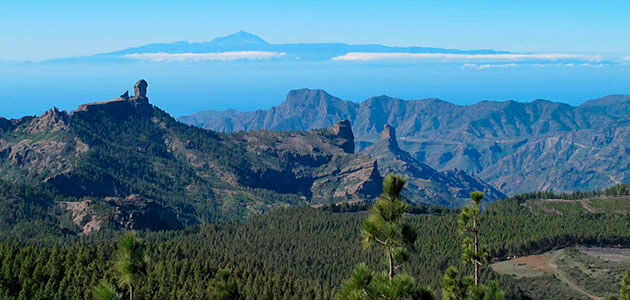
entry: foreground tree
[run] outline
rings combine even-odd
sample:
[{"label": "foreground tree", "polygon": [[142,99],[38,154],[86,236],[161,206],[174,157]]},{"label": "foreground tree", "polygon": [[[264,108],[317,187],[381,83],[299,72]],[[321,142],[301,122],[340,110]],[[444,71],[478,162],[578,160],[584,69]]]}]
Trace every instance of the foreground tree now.
[{"label": "foreground tree", "polygon": [[366,264],[361,264],[355,267],[350,279],[343,283],[337,297],[338,299],[351,300],[365,300],[369,299],[390,300],[396,299],[419,300],[430,300],[434,299],[432,292],[427,288],[417,285],[414,278],[406,274],[395,275],[390,282],[387,273],[372,272]]},{"label": "foreground tree", "polygon": [[465,262],[473,265],[473,276],[461,276],[456,268],[450,266],[446,271],[442,281],[442,294],[443,300],[500,300],[504,298],[504,293],[498,289],[496,282],[492,281],[485,285],[481,285],[479,281],[479,271],[481,266],[489,261],[489,255],[485,246],[480,246],[479,236],[480,230],[480,205],[483,198],[483,193],[479,192],[471,192],[471,205],[464,207],[458,217],[458,228],[460,233],[464,235],[463,246],[463,253],[462,257]]},{"label": "foreground tree", "polygon": [[414,249],[414,244],[417,238],[417,232],[410,226],[402,222],[403,215],[408,206],[400,195],[407,181],[402,176],[390,174],[383,179],[383,193],[370,209],[368,219],[364,222],[362,233],[365,248],[375,245],[384,249],[388,263],[388,274],[390,282],[392,281],[395,273],[409,257],[409,251]]},{"label": "foreground tree", "polygon": [[93,292],[93,298],[96,300],[118,300],[122,299],[122,294],[118,293],[115,287],[109,281],[102,279],[98,285],[94,287]]},{"label": "foreground tree", "polygon": [[628,269],[625,274],[622,280],[622,284],[619,297],[612,295],[607,299],[612,300],[630,300],[630,269]]},{"label": "foreground tree", "polygon": [[399,175],[389,174],[383,180],[383,193],[375,202],[369,212],[368,218],[364,222],[362,230],[363,242],[366,248],[376,246],[384,250],[388,268],[385,273],[372,272],[367,265],[363,264],[356,266],[349,280],[344,282],[337,296],[338,299],[350,299],[354,300],[365,299],[434,299],[431,291],[417,285],[414,278],[406,274],[397,274],[403,263],[409,260],[409,252],[414,250],[414,244],[417,238],[417,232],[402,220],[408,206],[400,195],[406,183],[405,179]]},{"label": "foreground tree", "polygon": [[221,269],[211,283],[209,289],[210,290],[209,297],[210,300],[235,300],[240,298],[237,286],[235,282],[232,277],[231,269],[225,268]]},{"label": "foreground tree", "polygon": [[622,280],[622,285],[620,293],[620,300],[630,300],[630,269],[628,269],[625,274]]},{"label": "foreground tree", "polygon": [[461,278],[458,271],[455,267],[449,267],[446,271],[442,281],[442,296],[443,300],[459,300],[468,299],[470,286],[473,286],[472,277],[468,276]]},{"label": "foreground tree", "polygon": [[133,292],[134,286],[142,277],[146,275],[146,270],[148,259],[144,254],[144,250],[142,245],[138,240],[134,231],[127,231],[119,241],[117,254],[116,258],[115,269],[117,273],[118,281],[121,288],[127,287],[129,290],[129,299],[133,300]]},{"label": "foreground tree", "polygon": [[463,241],[463,246],[464,250],[463,257],[464,261],[473,265],[473,279],[475,287],[479,285],[479,270],[481,266],[489,261],[489,255],[485,246],[480,247],[479,242],[480,207],[484,194],[477,191],[470,194],[471,200],[470,205],[464,207],[458,218],[458,226],[460,231],[465,237]]}]

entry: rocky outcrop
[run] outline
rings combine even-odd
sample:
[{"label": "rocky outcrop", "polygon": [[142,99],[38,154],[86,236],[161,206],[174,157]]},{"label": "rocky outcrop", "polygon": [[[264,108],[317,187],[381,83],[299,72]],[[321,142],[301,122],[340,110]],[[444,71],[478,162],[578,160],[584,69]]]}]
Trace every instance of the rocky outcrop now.
[{"label": "rocky outcrop", "polygon": [[146,199],[138,195],[131,195],[125,198],[117,198],[113,197],[105,198],[105,203],[114,209],[114,213],[108,216],[112,221],[116,225],[117,229],[138,230],[174,230],[183,228],[182,224],[178,219],[176,213],[152,200]]},{"label": "rocky outcrop", "polygon": [[183,228],[182,224],[177,218],[176,214],[168,208],[160,205],[154,201],[146,199],[138,195],[132,195],[125,198],[109,197],[99,200],[67,201],[56,203],[59,207],[70,212],[72,221],[76,227],[77,232],[82,235],[87,235],[104,229],[117,230],[174,230]]},{"label": "rocky outcrop", "polygon": [[381,174],[396,173],[406,176],[408,180],[404,193],[406,198],[410,201],[418,203],[441,205],[451,207],[461,207],[469,201],[469,194],[473,191],[482,191],[485,195],[484,200],[489,201],[497,200],[506,196],[495,188],[479,179],[462,171],[452,171],[440,172],[423,163],[419,162],[411,155],[398,147],[395,129],[386,123],[380,140],[362,151],[378,161],[379,170]]},{"label": "rocky outcrop", "polygon": [[134,86],[134,91],[135,95],[128,100],[138,102],[145,104],[148,104],[148,99],[146,96],[148,84],[144,79],[140,79]]},{"label": "rocky outcrop", "polygon": [[23,132],[30,133],[51,133],[63,130],[68,130],[69,114],[65,111],[61,111],[56,107],[53,108],[45,113],[40,117],[33,119],[31,123]]},{"label": "rocky outcrop", "polygon": [[56,203],[61,208],[70,212],[72,221],[76,228],[79,235],[88,235],[94,232],[100,231],[103,227],[103,217],[96,215],[93,206],[93,200],[85,200],[83,201],[78,201],[72,202],[68,201]]},{"label": "rocky outcrop", "polygon": [[347,153],[354,153],[355,148],[354,141],[354,137],[351,126],[350,121],[344,120],[336,123],[329,129],[335,137],[335,143],[340,147]]},{"label": "rocky outcrop", "polygon": [[395,129],[391,126],[389,124],[385,124],[382,132],[380,138],[380,140],[385,142],[392,146],[393,147],[398,147],[398,144],[396,138]]},{"label": "rocky outcrop", "polygon": [[[241,182],[247,185],[274,190],[280,193],[297,193],[303,195],[308,203],[314,204],[335,201],[362,200],[369,200],[375,198],[381,191],[381,178],[375,161],[368,156],[354,154],[354,142],[352,130],[348,121],[340,121],[329,128],[302,132],[282,133],[275,133],[263,131],[254,131],[243,134],[247,144],[248,152],[255,153],[262,159],[267,155],[269,160],[279,160],[285,167],[280,168],[268,166],[263,168],[252,168],[250,176],[242,177]],[[273,138],[273,145],[266,142],[270,140],[270,134]]]},{"label": "rocky outcrop", "polygon": [[33,116],[25,117],[15,120],[6,120],[4,130],[0,130],[0,174],[0,179],[11,179],[18,174],[27,178],[44,178],[51,174],[61,173],[69,169],[74,155],[81,152],[83,144],[78,140],[71,137],[70,128],[70,117],[66,111],[61,111],[56,107],[37,117]]},{"label": "rocky outcrop", "polygon": [[125,117],[133,113],[148,113],[152,109],[147,96],[146,96],[148,84],[145,80],[141,79],[134,86],[135,95],[130,98],[127,91],[117,98],[111,100],[89,103],[81,105],[75,110],[71,114],[82,113],[94,113],[101,111],[114,115],[117,115]]}]

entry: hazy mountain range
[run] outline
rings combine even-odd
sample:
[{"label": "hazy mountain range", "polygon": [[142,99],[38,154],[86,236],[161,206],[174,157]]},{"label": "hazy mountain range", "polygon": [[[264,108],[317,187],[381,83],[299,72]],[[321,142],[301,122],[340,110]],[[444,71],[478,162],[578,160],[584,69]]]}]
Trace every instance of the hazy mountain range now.
[{"label": "hazy mountain range", "polygon": [[395,47],[376,44],[365,44],[353,45],[342,43],[296,43],[272,44],[253,34],[241,31],[205,42],[195,42],[181,41],[169,43],[157,43],[124,49],[117,51],[89,56],[57,59],[48,62],[89,61],[117,61],[124,60],[133,61],[137,60],[160,61],[183,61],[215,60],[264,59],[303,60],[328,60],[350,53],[422,53],[476,55],[499,54],[509,54],[505,51],[485,50],[462,50],[427,47]]},{"label": "hazy mountain range", "polygon": [[387,123],[397,130],[400,148],[410,153],[414,159],[439,171],[461,170],[479,177],[509,195],[525,192],[543,190],[558,192],[596,189],[629,181],[630,155],[630,95],[613,95],[588,101],[578,106],[544,100],[522,103],[513,101],[497,102],[484,101],[471,105],[457,105],[439,99],[405,100],[383,96],[373,97],[359,103],[339,99],[321,90],[302,89],[289,92],[284,103],[268,110],[249,112],[231,110],[223,111],[206,111],[178,118],[186,123],[222,132],[232,132],[260,129],[283,130],[303,130],[328,126],[339,120],[347,119],[351,121],[358,150],[377,143]]}]

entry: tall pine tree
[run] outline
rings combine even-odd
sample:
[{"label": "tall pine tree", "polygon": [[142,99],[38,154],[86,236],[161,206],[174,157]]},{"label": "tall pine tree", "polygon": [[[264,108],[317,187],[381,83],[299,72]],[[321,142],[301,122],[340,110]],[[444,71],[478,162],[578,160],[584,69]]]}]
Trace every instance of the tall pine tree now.
[{"label": "tall pine tree", "polygon": [[119,285],[123,288],[129,288],[129,299],[133,300],[133,292],[134,286],[142,277],[146,275],[146,271],[148,259],[144,254],[143,246],[139,241],[133,231],[127,231],[119,241],[115,267],[117,273]]},{"label": "tall pine tree", "polygon": [[433,299],[432,291],[417,285],[414,278],[406,274],[397,274],[403,263],[409,259],[409,253],[414,250],[414,244],[417,238],[417,233],[411,226],[403,222],[404,213],[408,206],[400,195],[407,181],[400,175],[389,174],[383,180],[383,193],[375,202],[369,212],[368,218],[364,222],[362,230],[363,241],[365,248],[375,246],[384,250],[387,266],[387,271],[382,273],[372,272],[366,264],[357,265],[350,279],[343,283],[337,299],[351,299],[355,300],[364,299]]}]

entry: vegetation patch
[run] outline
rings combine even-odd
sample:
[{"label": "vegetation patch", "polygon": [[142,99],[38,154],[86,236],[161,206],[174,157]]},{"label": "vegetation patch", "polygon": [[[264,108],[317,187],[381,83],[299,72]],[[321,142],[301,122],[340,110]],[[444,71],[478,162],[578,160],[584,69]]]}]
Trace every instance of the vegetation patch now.
[{"label": "vegetation patch", "polygon": [[528,278],[542,276],[551,272],[547,267],[547,262],[551,256],[550,255],[551,251],[540,255],[524,256],[498,262],[491,264],[491,268],[496,272],[503,275],[509,275],[518,279],[521,278]]}]

